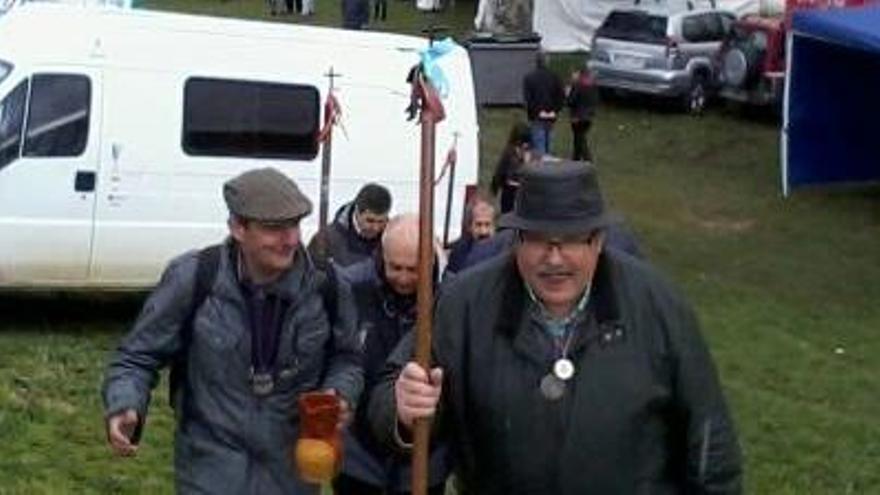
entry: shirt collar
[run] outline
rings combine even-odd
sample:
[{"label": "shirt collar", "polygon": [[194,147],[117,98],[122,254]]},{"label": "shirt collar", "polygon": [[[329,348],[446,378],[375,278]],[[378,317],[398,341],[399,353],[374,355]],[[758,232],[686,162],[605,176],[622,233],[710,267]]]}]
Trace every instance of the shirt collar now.
[{"label": "shirt collar", "polygon": [[586,306],[589,300],[592,285],[588,283],[577,303],[570,313],[562,317],[556,317],[551,314],[537,296],[527,282],[523,281],[525,287],[534,308],[533,315],[544,328],[550,333],[555,336],[563,336],[572,323],[576,321],[584,314]]}]

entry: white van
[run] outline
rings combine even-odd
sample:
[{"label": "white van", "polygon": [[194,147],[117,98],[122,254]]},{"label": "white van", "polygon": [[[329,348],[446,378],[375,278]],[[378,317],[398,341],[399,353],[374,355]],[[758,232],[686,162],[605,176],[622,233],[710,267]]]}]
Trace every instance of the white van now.
[{"label": "white van", "polygon": [[[316,212],[303,222],[303,239],[317,231],[321,160],[321,151],[315,138],[322,124],[329,69],[342,75],[334,81],[342,109],[342,126],[334,129],[329,217],[367,181],[378,181],[391,189],[395,212],[418,210],[420,127],[404,115],[410,96],[406,77],[427,40],[407,36],[120,9],[97,9],[27,2],[0,18],[0,288],[141,288],[153,285],[167,261],[180,252],[219,241],[226,231],[221,185],[230,177],[253,167],[274,166],[290,175],[313,200]],[[478,126],[470,65],[466,51],[458,47],[439,61],[451,84],[444,106],[448,117],[437,126],[437,173],[456,134],[458,164],[451,207],[453,238],[458,232],[467,188],[478,181]],[[435,232],[441,233],[446,207],[446,178],[435,187]]]}]

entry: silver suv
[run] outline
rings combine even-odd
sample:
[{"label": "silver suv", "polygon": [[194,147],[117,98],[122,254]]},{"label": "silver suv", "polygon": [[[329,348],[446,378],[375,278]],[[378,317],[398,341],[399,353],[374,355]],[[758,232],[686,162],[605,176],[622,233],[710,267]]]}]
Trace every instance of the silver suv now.
[{"label": "silver suv", "polygon": [[687,11],[672,14],[649,10],[612,10],[597,31],[593,39],[588,64],[600,87],[679,98],[685,111],[697,114],[703,110],[709,93],[716,87],[713,60],[736,18],[734,13],[713,8]]}]

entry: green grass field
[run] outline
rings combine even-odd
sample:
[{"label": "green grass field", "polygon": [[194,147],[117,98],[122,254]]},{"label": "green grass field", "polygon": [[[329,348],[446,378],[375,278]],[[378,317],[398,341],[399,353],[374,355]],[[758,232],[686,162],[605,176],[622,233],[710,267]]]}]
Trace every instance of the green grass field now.
[{"label": "green grass field", "polygon": [[[651,259],[685,289],[699,312],[735,416],[746,456],[748,494],[880,494],[880,396],[875,380],[880,376],[880,210],[879,188],[810,190],[782,200],[779,191],[777,124],[717,105],[700,119],[681,115],[664,105],[644,99],[627,100],[604,101],[591,137],[606,196],[637,230]],[[104,361],[138,310],[139,297],[25,296],[0,294],[0,493],[166,493],[171,491],[171,417],[162,384],[157,391],[140,454],[135,460],[114,459],[105,446],[98,390]],[[459,0],[456,11],[430,15],[416,13],[410,2],[389,1],[390,20],[378,28],[413,33],[430,22],[447,24],[459,35],[468,29],[474,3]],[[145,7],[244,17],[264,16],[265,6],[257,0],[150,0]],[[482,178],[488,177],[510,123],[523,115],[515,109],[481,110]],[[339,25],[339,1],[317,1],[318,13],[309,23]],[[561,155],[569,152],[568,128],[559,125],[554,146]],[[580,62],[581,56],[562,56],[551,61],[560,71]],[[282,17],[284,22],[300,22],[299,17]]]}]

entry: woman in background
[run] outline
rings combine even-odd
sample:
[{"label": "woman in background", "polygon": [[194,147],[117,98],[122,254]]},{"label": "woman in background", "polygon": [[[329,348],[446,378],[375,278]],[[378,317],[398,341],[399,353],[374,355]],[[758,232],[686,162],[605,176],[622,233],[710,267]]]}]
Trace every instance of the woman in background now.
[{"label": "woman in background", "polygon": [[572,160],[592,161],[592,155],[587,140],[587,135],[592,123],[598,102],[598,91],[592,76],[586,67],[572,73],[571,82],[567,89],[566,104],[569,108],[572,133],[573,151]]},{"label": "woman in background", "polygon": [[500,214],[506,213],[512,209],[516,192],[519,187],[519,173],[523,165],[529,160],[531,146],[529,126],[522,121],[513,125],[510,131],[507,142],[496,167],[491,183],[491,191],[493,195],[500,195]]}]

